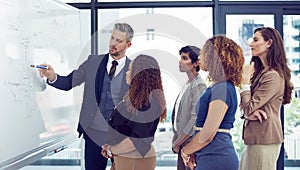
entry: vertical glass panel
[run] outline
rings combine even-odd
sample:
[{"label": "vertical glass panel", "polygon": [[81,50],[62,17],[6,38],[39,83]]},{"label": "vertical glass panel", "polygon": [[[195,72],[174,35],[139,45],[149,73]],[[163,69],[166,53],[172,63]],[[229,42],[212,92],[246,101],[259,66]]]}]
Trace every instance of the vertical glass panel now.
[{"label": "vertical glass panel", "polygon": [[[77,66],[79,66],[83,61],[87,59],[87,58],[91,53],[91,14],[90,10],[80,10],[80,33],[81,51],[80,55],[78,58],[77,62]],[[75,88],[75,94],[78,98],[82,98],[83,92],[83,86],[78,87],[80,88]],[[76,105],[78,110],[80,110],[81,106],[81,103],[80,103]]]},{"label": "vertical glass panel", "polygon": [[[211,8],[141,8],[137,9],[121,9],[115,10],[111,9],[107,10],[99,10],[99,34],[99,49],[99,53],[108,53],[109,40],[114,22],[127,22],[132,26],[135,32],[135,35],[132,41],[132,46],[128,49],[127,54],[129,57],[133,57],[146,50],[152,49],[164,52],[162,58],[171,62],[174,60],[173,66],[169,66],[175,68],[164,74],[177,77],[173,74],[178,72],[178,64],[179,56],[178,52],[180,48],[186,45],[193,45],[201,47],[203,41],[207,39],[204,35],[208,36],[212,36],[213,32],[212,23],[212,12]],[[170,90],[170,93],[166,96],[168,104],[168,109],[172,110],[174,101],[181,84],[179,83],[177,88]],[[168,88],[164,89],[168,91]]]},{"label": "vertical glass panel", "polygon": [[91,18],[91,14],[90,10],[80,10],[80,21],[81,25],[80,30],[81,36],[80,34],[81,40],[81,45],[82,49],[83,49],[87,48],[88,52],[86,53],[90,53],[90,49],[92,48],[86,47],[89,43],[90,45],[91,37]]},{"label": "vertical glass panel", "polygon": [[171,141],[173,133],[171,123],[171,118],[173,106],[176,98],[182,85],[187,81],[187,75],[179,72],[178,66],[179,58],[179,51],[181,47],[188,45],[194,45],[201,48],[205,40],[213,35],[212,14],[212,8],[140,8],[136,9],[116,9],[98,10],[99,27],[98,38],[99,54],[108,53],[109,41],[114,22],[125,22],[131,25],[135,32],[131,47],[127,51],[127,56],[132,59],[142,53],[150,55],[157,59],[161,67],[163,84],[167,102],[168,120],[164,123],[160,123],[156,134],[157,138],[154,144],[157,154],[157,166],[159,166],[165,162],[169,165],[176,166],[177,155],[174,155],[171,150]]},{"label": "vertical glass panel", "polygon": [[274,28],[274,16],[272,15],[226,15],[226,35],[230,38],[237,42],[242,48],[246,59],[245,63],[249,63],[249,62],[251,58],[251,53],[249,45],[249,41],[252,40],[253,32],[255,28],[263,26],[267,27],[271,27]]},{"label": "vertical glass panel", "polygon": [[[249,63],[251,58],[251,53],[249,45],[249,40],[251,40],[253,36],[253,32],[255,28],[262,26],[274,27],[274,16],[272,15],[242,15],[238,14],[240,15],[226,15],[226,36],[232,39],[242,47],[244,53],[245,59],[245,63]],[[244,144],[241,136],[242,130],[242,125],[243,121],[240,118],[241,113],[239,113],[239,109],[237,115],[236,113],[235,129],[232,134],[235,147],[239,156],[241,156],[243,150],[245,145]]]},{"label": "vertical glass panel", "polygon": [[300,79],[299,81],[300,71],[300,15],[284,15],[283,19],[284,19],[283,31],[284,33],[284,43],[288,60],[289,66],[292,71],[292,81],[294,85],[294,93],[292,97],[292,102],[285,107],[285,123],[284,127],[285,137],[285,159],[286,159],[285,163],[287,166],[294,161],[300,159],[300,127]]}]

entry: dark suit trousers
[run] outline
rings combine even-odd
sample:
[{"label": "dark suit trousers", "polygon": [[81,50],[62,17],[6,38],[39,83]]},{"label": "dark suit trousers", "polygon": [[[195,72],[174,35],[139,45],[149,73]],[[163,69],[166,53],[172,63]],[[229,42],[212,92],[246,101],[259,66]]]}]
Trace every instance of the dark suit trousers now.
[{"label": "dark suit trousers", "polygon": [[85,153],[84,157],[85,161],[85,169],[88,170],[105,170],[106,168],[108,159],[102,156],[101,152],[102,150],[101,146],[97,145],[88,135],[84,133],[85,145]]}]

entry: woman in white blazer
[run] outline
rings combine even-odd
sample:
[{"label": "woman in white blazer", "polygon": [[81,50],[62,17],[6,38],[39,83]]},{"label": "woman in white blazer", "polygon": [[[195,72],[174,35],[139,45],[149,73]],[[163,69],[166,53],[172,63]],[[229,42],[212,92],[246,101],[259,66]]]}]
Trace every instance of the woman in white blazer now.
[{"label": "woman in white blazer", "polygon": [[[190,141],[193,134],[193,127],[196,119],[195,106],[200,96],[205,90],[207,86],[204,80],[203,80],[198,72],[200,69],[199,65],[198,60],[200,49],[194,46],[184,46],[179,51],[180,56],[179,67],[180,72],[184,72],[187,74],[188,80],[183,86],[175,102],[174,107],[172,114],[172,125],[174,134],[172,142],[172,149],[174,153],[179,153],[183,146]],[[180,155],[179,154],[177,164],[177,170],[188,170],[188,167],[185,166]]]}]

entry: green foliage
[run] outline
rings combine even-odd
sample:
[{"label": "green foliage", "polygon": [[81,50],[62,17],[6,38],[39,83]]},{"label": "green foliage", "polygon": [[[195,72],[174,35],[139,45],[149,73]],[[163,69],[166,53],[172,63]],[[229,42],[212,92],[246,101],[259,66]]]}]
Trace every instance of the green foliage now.
[{"label": "green foliage", "polygon": [[243,124],[244,120],[240,118],[241,114],[239,109],[238,109],[235,117],[236,119],[235,124],[234,122],[234,127],[231,131],[232,139],[233,139],[233,143],[235,147],[237,153],[239,157],[241,156],[243,151],[245,147],[245,145],[242,139],[242,134]]},{"label": "green foliage", "polygon": [[300,125],[300,99],[295,98],[295,99],[292,100],[290,104],[285,106],[284,123],[284,129],[285,135],[289,135],[289,134],[293,133],[294,130],[297,125]]}]

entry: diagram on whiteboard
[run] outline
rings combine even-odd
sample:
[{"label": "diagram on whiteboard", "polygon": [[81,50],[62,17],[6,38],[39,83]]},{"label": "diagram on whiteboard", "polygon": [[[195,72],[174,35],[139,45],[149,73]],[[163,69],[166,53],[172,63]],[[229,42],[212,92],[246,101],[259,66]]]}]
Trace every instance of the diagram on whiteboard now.
[{"label": "diagram on whiteboard", "polygon": [[0,133],[1,137],[0,148],[0,168],[2,162],[41,146],[49,142],[62,138],[66,134],[76,132],[78,114],[75,110],[74,99],[72,91],[63,92],[46,85],[45,79],[40,78],[36,68],[29,67],[32,64],[49,63],[55,67],[55,71],[64,74],[68,74],[74,68],[80,52],[80,33],[79,10],[66,5],[57,1],[47,0],[28,0],[24,1],[14,0],[0,0],[0,57],[1,61],[0,66],[0,106],[1,110],[0,115]]}]

